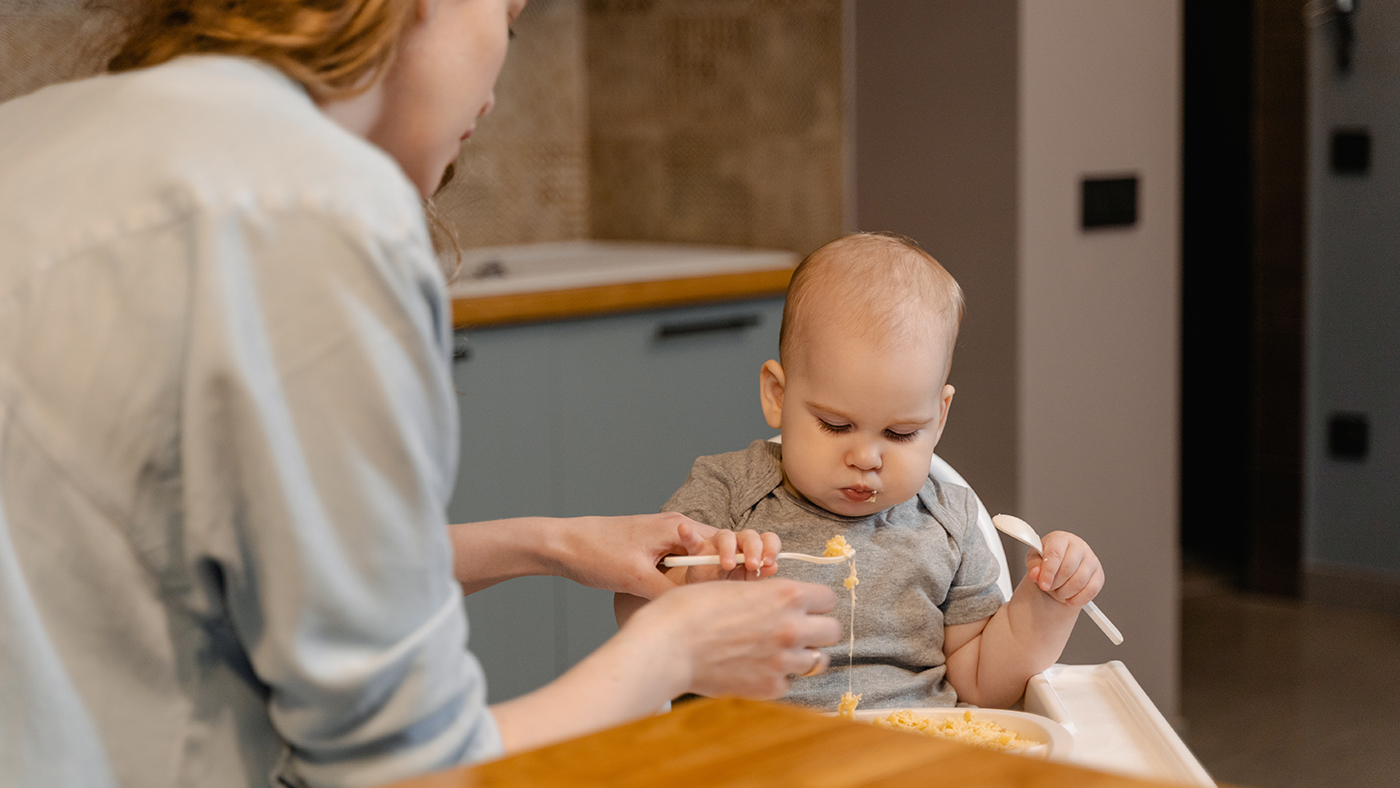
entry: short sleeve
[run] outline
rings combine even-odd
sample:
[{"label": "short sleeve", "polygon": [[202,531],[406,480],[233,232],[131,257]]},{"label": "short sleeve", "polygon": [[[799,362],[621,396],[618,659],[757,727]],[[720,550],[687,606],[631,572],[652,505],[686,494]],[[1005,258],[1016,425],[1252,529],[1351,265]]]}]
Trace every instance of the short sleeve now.
[{"label": "short sleeve", "polygon": [[952,515],[954,520],[949,529],[960,552],[960,559],[945,601],[940,607],[943,612],[945,626],[974,622],[992,616],[1005,601],[997,584],[1000,568],[977,525],[977,513],[976,502],[970,490],[954,485],[942,483],[943,491],[949,505],[946,511]]},{"label": "short sleeve", "polygon": [[181,431],[188,533],[217,579],[214,596],[266,692],[270,721],[287,746],[283,776],[295,783],[330,786],[380,784],[501,752],[500,737],[485,703],[485,685],[478,663],[465,649],[467,634],[461,591],[453,579],[445,513],[456,465],[456,414],[448,367],[445,291],[424,238],[380,239],[349,219],[297,208],[251,215],[230,211],[198,234]]},{"label": "short sleeve", "polygon": [[731,530],[740,529],[734,510],[734,486],[732,476],[726,472],[720,456],[714,457],[702,457],[696,460],[685,482],[662,507],[662,511],[680,513],[694,520],[720,529]]}]

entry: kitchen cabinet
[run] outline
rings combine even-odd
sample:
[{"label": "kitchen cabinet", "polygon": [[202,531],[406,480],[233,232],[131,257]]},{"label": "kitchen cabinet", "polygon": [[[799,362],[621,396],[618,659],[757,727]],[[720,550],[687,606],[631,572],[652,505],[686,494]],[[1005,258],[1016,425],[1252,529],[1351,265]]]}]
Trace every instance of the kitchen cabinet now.
[{"label": "kitchen cabinet", "polygon": [[[467,351],[454,367],[454,381],[460,396],[461,460],[449,516],[456,522],[527,516],[619,515],[655,512],[684,480],[696,456],[736,450],[772,432],[764,423],[758,400],[758,372],[763,360],[776,357],[782,298],[770,298],[541,324],[486,328],[458,334]],[[544,684],[587,655],[615,632],[610,594],[559,578],[529,577],[509,581],[467,597],[471,648],[486,668],[490,702],[508,699]]]}]

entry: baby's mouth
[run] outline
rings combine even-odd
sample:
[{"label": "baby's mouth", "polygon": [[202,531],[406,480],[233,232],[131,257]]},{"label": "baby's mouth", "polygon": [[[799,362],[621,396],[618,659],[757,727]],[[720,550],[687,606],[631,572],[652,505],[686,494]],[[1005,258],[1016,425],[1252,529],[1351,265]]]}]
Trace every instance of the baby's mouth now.
[{"label": "baby's mouth", "polygon": [[869,502],[874,502],[877,496],[877,491],[871,488],[860,486],[842,488],[841,492],[846,499],[852,502],[862,503]]}]

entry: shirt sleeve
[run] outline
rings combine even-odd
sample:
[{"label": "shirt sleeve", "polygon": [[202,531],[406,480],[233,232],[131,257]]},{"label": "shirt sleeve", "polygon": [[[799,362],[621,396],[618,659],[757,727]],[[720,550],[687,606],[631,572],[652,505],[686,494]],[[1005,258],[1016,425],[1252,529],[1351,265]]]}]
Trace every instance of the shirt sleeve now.
[{"label": "shirt sleeve", "polygon": [[385,241],[349,219],[305,207],[253,214],[247,210],[212,219],[190,241],[196,246],[181,424],[188,537],[218,579],[209,604],[230,623],[257,679],[265,685],[270,721],[287,745],[280,780],[317,786],[374,785],[500,753],[500,737],[486,703],[480,666],[466,650],[467,629],[460,588],[454,581],[445,512],[455,473],[458,433],[447,351],[450,336],[445,291],[423,232]]},{"label": "shirt sleeve", "polygon": [[[948,509],[958,521],[950,529],[961,556],[945,601],[940,607],[943,612],[945,626],[974,622],[992,616],[1005,601],[997,584],[1001,569],[977,525],[977,506],[970,490],[946,484],[952,506]],[[965,495],[953,495],[954,490]]]},{"label": "shirt sleeve", "polygon": [[721,529],[738,530],[740,526],[734,508],[734,486],[731,478],[718,459],[726,455],[714,457],[702,457],[696,460],[685,482],[662,507],[662,512],[677,512],[699,522]]}]

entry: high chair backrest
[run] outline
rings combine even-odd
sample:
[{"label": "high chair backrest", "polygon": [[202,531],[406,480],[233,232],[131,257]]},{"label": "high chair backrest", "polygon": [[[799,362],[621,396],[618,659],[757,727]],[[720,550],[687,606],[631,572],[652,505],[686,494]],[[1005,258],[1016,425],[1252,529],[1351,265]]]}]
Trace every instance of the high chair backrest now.
[{"label": "high chair backrest", "polygon": [[[998,584],[1004,599],[1009,600],[1012,592],[1008,561],[999,536],[992,522],[991,516],[974,491],[973,495],[978,511],[978,528],[999,566]],[[937,481],[953,484],[972,489],[963,477],[949,464],[935,453],[931,461],[929,476]],[[781,444],[781,436],[774,436],[768,440]]]}]

